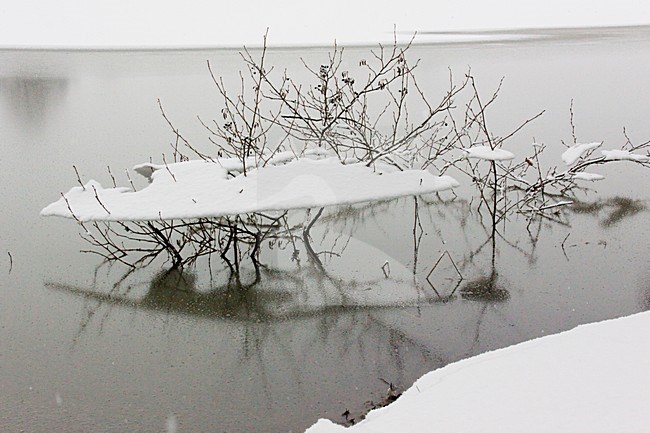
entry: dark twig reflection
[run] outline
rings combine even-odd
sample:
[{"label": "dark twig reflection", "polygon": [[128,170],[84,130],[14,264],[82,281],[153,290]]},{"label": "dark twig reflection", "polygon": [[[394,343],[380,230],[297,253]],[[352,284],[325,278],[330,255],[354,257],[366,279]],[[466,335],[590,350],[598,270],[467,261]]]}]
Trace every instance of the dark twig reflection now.
[{"label": "dark twig reflection", "polygon": [[572,212],[579,214],[588,214],[596,216],[600,216],[601,211],[605,211],[606,215],[600,222],[602,227],[608,228],[618,224],[625,219],[633,216],[641,212],[647,211],[647,206],[643,200],[636,200],[626,197],[617,196],[608,199],[591,202],[575,202],[570,208]]}]

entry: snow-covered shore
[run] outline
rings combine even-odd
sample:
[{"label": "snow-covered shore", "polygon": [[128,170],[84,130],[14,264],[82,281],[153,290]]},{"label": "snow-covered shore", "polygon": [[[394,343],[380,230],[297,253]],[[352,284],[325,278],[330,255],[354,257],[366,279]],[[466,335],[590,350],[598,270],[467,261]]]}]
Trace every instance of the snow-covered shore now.
[{"label": "snow-covered shore", "polygon": [[646,409],[650,398],[650,343],[647,338],[647,331],[650,326],[650,311],[626,317],[580,326],[570,331],[533,340],[457,362],[424,375],[393,404],[370,412],[365,420],[349,428],[345,428],[322,418],[305,433],[392,433],[400,431],[433,433],[438,432],[494,433],[521,432],[645,432],[650,424],[650,412]]}]

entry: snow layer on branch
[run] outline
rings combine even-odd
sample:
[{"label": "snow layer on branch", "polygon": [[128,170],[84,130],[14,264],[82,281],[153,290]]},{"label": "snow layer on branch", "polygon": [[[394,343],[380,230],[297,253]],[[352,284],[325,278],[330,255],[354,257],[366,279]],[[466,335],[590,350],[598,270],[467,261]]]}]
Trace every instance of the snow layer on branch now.
[{"label": "snow layer on branch", "polygon": [[488,146],[478,146],[462,149],[466,153],[468,158],[475,158],[479,159],[495,161],[500,160],[509,160],[514,159],[515,155],[508,151],[501,149],[492,149]]},{"label": "snow layer on branch", "polygon": [[[242,173],[244,170],[244,163],[239,158],[217,158],[209,161],[230,172]],[[133,167],[134,171],[151,181],[153,172],[157,170],[166,169],[169,165],[164,165],[149,163],[142,163]],[[259,158],[263,159],[267,163],[275,165],[291,161],[297,157],[291,152],[285,151],[267,155],[265,160],[263,156]],[[265,165],[259,163],[257,159],[253,157],[247,157],[245,160],[245,165],[249,171],[251,167],[255,167],[259,165]],[[314,155],[319,156],[319,154],[312,154]]]},{"label": "snow layer on branch", "polygon": [[386,407],[370,412],[365,420],[347,429],[322,418],[306,433],[392,433],[396,432],[425,433],[463,432],[467,433],[540,432],[647,432],[650,419],[647,403],[650,399],[650,375],[648,371],[650,355],[650,343],[647,338],[647,330],[650,326],[650,311],[628,317],[581,326],[567,332],[530,341],[454,363],[424,375],[395,402]]},{"label": "snow layer on branch", "polygon": [[199,161],[188,161],[165,165],[141,164],[135,169],[151,179],[151,184],[136,193],[127,188],[102,188],[98,182],[90,180],[85,187],[74,187],[59,200],[49,205],[40,212],[44,216],[59,216],[87,221],[111,221],[177,219],[186,219],[223,216],[265,211],[321,207],[325,206],[391,199],[403,196],[418,195],[450,189],[460,184],[449,176],[437,177],[426,171],[417,170],[389,173],[379,173],[362,164],[343,165],[335,158],[316,160],[302,158],[283,165],[272,165],[250,170],[246,175],[230,176],[231,160],[217,162]]},{"label": "snow layer on branch", "polygon": [[602,175],[593,173],[581,172],[577,172],[572,175],[572,178],[578,180],[592,181],[603,180],[605,177]]},{"label": "snow layer on branch", "polygon": [[640,162],[646,162],[650,161],[650,156],[645,155],[635,154],[625,150],[603,150],[602,154],[605,158],[605,160],[612,160],[610,161],[618,160],[622,160]]},{"label": "snow layer on branch", "polygon": [[576,144],[570,147],[564,152],[562,153],[561,157],[564,162],[568,167],[574,164],[585,154],[589,151],[597,148],[601,146],[602,142],[594,142],[588,143]]}]

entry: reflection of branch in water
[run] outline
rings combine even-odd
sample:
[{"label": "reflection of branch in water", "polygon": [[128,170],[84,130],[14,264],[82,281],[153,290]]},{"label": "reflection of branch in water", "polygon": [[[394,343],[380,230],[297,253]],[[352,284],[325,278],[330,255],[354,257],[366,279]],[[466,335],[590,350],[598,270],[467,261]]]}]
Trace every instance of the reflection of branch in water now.
[{"label": "reflection of branch in water", "polygon": [[641,299],[640,306],[644,311],[646,310],[650,310],[650,275],[647,276],[645,280],[644,287],[642,290],[641,295]]},{"label": "reflection of branch in water", "polygon": [[[349,297],[339,295],[351,291],[358,291],[363,287],[371,287],[384,278],[373,281],[345,281],[330,277],[314,268],[305,268],[287,271],[262,267],[258,278],[248,283],[243,283],[239,274],[231,274],[226,284],[207,291],[196,290],[196,276],[188,271],[182,271],[174,268],[160,272],[151,280],[144,296],[137,298],[124,293],[116,293],[117,285],[107,292],[101,291],[97,282],[89,289],[56,283],[47,283],[46,287],[96,301],[108,307],[118,306],[211,319],[222,319],[247,322],[260,320],[269,322],[286,321],[300,318],[319,317],[323,315],[338,314],[354,311],[369,311],[399,308],[403,303],[382,303],[374,305],[361,305],[350,301]],[[315,282],[317,291],[321,284],[326,284],[336,291],[337,298],[324,305],[300,305],[300,295],[308,284],[308,280],[310,285]]]},{"label": "reflection of branch in water", "polygon": [[[448,302],[454,298],[454,294],[462,281],[463,281],[463,276],[448,250],[445,250],[434,264],[429,272],[426,277],[426,281],[437,296],[436,302],[444,303]],[[431,280],[432,275],[435,273],[438,267],[445,256],[447,257],[455,270],[458,277],[458,282],[450,293],[446,295],[441,295]]]},{"label": "reflection of branch in water", "polygon": [[427,212],[423,214],[429,216],[428,223],[435,224],[438,220],[445,221],[451,220],[459,223],[461,228],[465,228],[470,217],[476,217],[477,214],[472,207],[472,202],[465,199],[456,198],[449,200],[445,200],[438,196],[436,200],[432,200],[429,196],[420,196],[418,200],[420,204],[426,206]]},{"label": "reflection of branch in water", "polygon": [[[416,274],[417,274],[418,253],[424,231],[420,220],[418,199],[417,196],[414,196],[414,219],[412,232],[413,236],[413,282],[415,283]],[[417,230],[419,229],[419,235]]]},{"label": "reflection of branch in water", "polygon": [[[338,291],[343,311],[355,303],[350,303],[347,294],[363,285],[371,285],[376,282],[346,282],[328,275],[324,267],[330,264],[322,261],[313,247],[309,230],[316,226],[317,222],[333,228],[337,226],[336,212],[320,210],[308,223],[290,227],[286,220],[281,221],[289,234],[291,230],[301,230],[303,237],[291,236],[285,244],[297,252],[301,240],[312,265],[290,271],[273,270],[268,265],[260,264],[252,283],[244,284],[237,272],[231,273],[231,280],[224,286],[213,287],[209,292],[199,292],[193,287],[195,283],[188,284],[189,289],[179,289],[179,281],[169,283],[172,292],[185,291],[185,294],[176,294],[176,306],[166,300],[166,307],[172,313],[187,314],[212,318],[227,318],[237,320],[247,320],[246,314],[277,320],[277,311],[284,311],[288,318],[305,317],[319,312],[297,309],[286,313],[287,306],[294,306],[293,297],[301,291],[302,276],[309,274],[310,282],[318,281],[317,290],[322,290],[324,296],[331,287]],[[532,262],[543,223],[539,222],[535,231],[528,230],[531,251],[502,235],[500,229],[494,229],[495,236],[489,237],[479,247],[470,249],[470,243],[482,239],[478,237],[470,238],[466,229],[459,232],[468,241],[464,251],[470,250],[459,265],[465,275],[470,276],[474,272],[466,273],[467,266],[476,266],[475,256],[484,251],[486,245],[490,244],[492,248],[492,270],[490,275],[473,279],[461,289],[462,298],[494,302],[508,299],[507,291],[496,286],[497,239],[526,257]],[[464,212],[468,207],[468,202],[461,200],[428,202],[422,198],[416,198],[413,203],[414,211],[412,231],[413,237],[413,270],[417,271],[418,262],[422,262],[422,257],[418,257],[423,231],[422,216],[429,232],[428,219],[435,225],[435,212],[447,219],[459,217],[459,224],[467,225],[471,216]],[[102,292],[76,293],[100,301],[104,304],[133,306],[137,301],[139,308],[156,308],[156,301],[151,299],[157,292],[153,286],[145,298],[137,300],[123,293],[118,296],[111,293],[105,298]],[[627,199],[608,200],[603,204],[585,208],[595,214],[613,203],[627,212],[614,212],[615,216],[635,214],[629,209],[646,209],[641,202]],[[364,221],[363,213],[367,211],[373,218],[375,211],[383,206],[397,206],[398,201],[384,202],[379,206],[372,205],[360,206],[360,213],[356,207],[344,207],[343,215],[356,215],[358,224]],[[458,286],[453,289],[450,284],[449,290],[434,290],[425,301],[430,302],[449,302],[457,292]],[[297,290],[264,290],[265,284],[259,285],[260,280],[289,282]],[[225,311],[228,299],[237,304],[246,304],[250,310]],[[167,280],[160,275],[150,283],[155,287],[159,284],[156,280]],[[195,304],[207,305],[204,312],[199,312]],[[211,308],[212,304],[219,304],[220,308]],[[403,200],[402,205],[406,206],[410,202]],[[509,237],[517,233],[510,230]],[[182,274],[186,277],[192,277],[190,273]],[[232,317],[225,314],[233,314],[241,317]],[[493,231],[485,227],[486,233]],[[451,290],[451,295],[443,294]],[[417,290],[422,289],[415,283]],[[484,218],[475,218],[482,222]],[[113,287],[121,286],[120,282]]]},{"label": "reflection of branch in water", "polygon": [[500,310],[497,303],[493,302],[484,302],[481,303],[478,316],[475,321],[474,337],[470,346],[466,353],[466,357],[473,356],[484,351],[478,348],[481,344],[480,338],[481,336],[481,330],[483,323],[486,318],[488,311],[492,311],[492,313],[505,323],[511,323],[510,321]]},{"label": "reflection of branch in water", "polygon": [[324,209],[325,208],[320,208],[315,216],[303,230],[303,239],[307,254],[309,258],[312,262],[316,266],[324,273],[324,268],[322,263],[318,255],[313,249],[311,245],[310,238],[310,231],[313,226],[322,214]]},{"label": "reflection of branch in water", "polygon": [[[296,299],[305,283],[298,273],[262,269],[262,280],[244,284],[245,278],[232,277],[225,285],[209,292],[202,292],[198,287],[198,276],[190,272],[173,269],[158,274],[151,280],[143,297],[129,296],[114,292],[114,288],[106,292],[50,283],[47,288],[63,291],[93,303],[93,311],[83,323],[80,334],[96,321],[102,306],[114,312],[118,309],[136,309],[140,315],[154,310],[172,321],[174,315],[190,315],[197,318],[236,321],[242,333],[240,358],[223,374],[248,374],[252,371],[257,372],[260,391],[265,392],[271,405],[274,397],[273,391],[277,382],[277,365],[282,365],[283,379],[293,381],[299,386],[304,383],[305,365],[311,364],[302,358],[313,352],[336,350],[340,358],[360,362],[374,370],[373,375],[399,378],[406,363],[403,359],[419,359],[427,365],[440,366],[440,359],[429,350],[400,332],[376,321],[373,312],[401,308],[401,304],[390,304],[374,306],[356,305],[323,305],[304,309]],[[292,338],[293,328],[300,339]]]},{"label": "reflection of branch in water", "polygon": [[[401,331],[383,323],[377,320],[374,320],[378,325],[386,327],[389,333],[390,337],[389,341],[391,349],[390,353],[394,357],[394,361],[399,367],[398,371],[403,372],[403,352],[413,347],[417,348],[422,356],[422,360],[429,365],[442,366],[448,364],[449,361],[442,355],[433,351],[432,348],[427,347],[413,339]],[[392,378],[395,384],[400,388],[410,385],[403,382],[403,379],[396,380]]]},{"label": "reflection of branch in water", "polygon": [[[103,305],[102,302],[91,298],[86,298],[84,304],[85,314],[82,316],[78,331],[73,338],[71,349],[73,350],[86,328],[88,327],[95,315]],[[94,267],[92,282],[92,287],[97,287],[100,276],[99,274],[102,269],[107,268],[107,276],[113,268],[115,262],[103,261]],[[112,284],[112,288],[107,295],[112,295],[119,289],[121,284],[134,272],[134,268],[129,268],[126,272],[121,275],[116,282]],[[108,317],[111,311],[111,305],[99,320],[98,333],[102,335],[104,324]],[[125,292],[127,295],[132,286],[128,286]]]},{"label": "reflection of branch in water", "polygon": [[[533,253],[537,250],[535,247],[538,241],[538,238],[531,238],[531,252],[525,250],[516,243],[513,242],[506,238],[499,230],[495,230],[495,235],[513,249],[520,253],[523,256],[527,258],[530,264],[534,263],[537,260]],[[495,244],[493,246],[493,251],[492,255],[493,259],[493,264],[494,266],[495,252]],[[493,241],[493,244],[497,243],[496,242],[496,237]]]},{"label": "reflection of branch in water", "polygon": [[[460,230],[464,238],[466,245],[463,251],[463,258],[459,262],[459,268],[465,272],[469,266],[475,265],[476,257],[482,253],[486,246],[491,246],[490,250],[492,267],[496,265],[496,259],[498,254],[497,243],[497,239],[527,258],[528,262],[532,264],[536,262],[537,245],[543,224],[542,218],[537,218],[538,223],[535,232],[531,231],[531,219],[526,220],[526,231],[528,234],[528,242],[527,247],[522,247],[518,241],[513,241],[506,237],[501,226],[512,222],[506,219],[503,219],[497,223],[497,221],[487,224],[484,218],[476,215],[474,222],[484,230],[485,238],[478,246],[471,246],[472,242],[479,238],[469,236],[470,230]],[[438,203],[432,202],[428,203],[429,209],[435,207],[441,212],[443,210],[461,210],[467,208],[467,203],[460,201],[450,201],[443,203]],[[469,214],[465,214],[462,224],[463,229],[466,224],[467,225]],[[510,236],[518,236],[519,233],[510,231]],[[452,211],[451,214],[456,213]]]},{"label": "reflection of branch in water", "polygon": [[479,314],[476,320],[476,327],[473,340],[466,355],[467,357],[471,356],[476,353],[478,348],[480,344],[480,334],[481,326],[485,317],[489,304],[487,303],[483,303],[480,308]]},{"label": "reflection of branch in water", "polygon": [[[379,349],[380,345],[366,343],[368,332],[359,332],[359,324],[373,312],[401,308],[403,303],[388,303],[381,305],[368,305],[349,303],[346,297],[333,301],[325,299],[325,304],[301,303],[302,292],[307,285],[305,278],[309,278],[309,284],[328,284],[343,292],[347,289],[359,292],[359,285],[368,286],[368,281],[346,283],[320,274],[315,267],[304,266],[298,270],[285,271],[262,267],[260,279],[255,279],[248,283],[242,283],[246,278],[231,274],[225,284],[207,292],[199,290],[196,274],[174,268],[159,273],[151,279],[143,296],[115,293],[119,287],[133,287],[120,278],[120,284],[114,284],[108,292],[102,292],[97,280],[92,288],[86,289],[62,284],[48,283],[47,287],[81,297],[87,303],[92,303],[90,310],[81,324],[78,337],[88,330],[93,320],[96,325],[102,307],[106,318],[116,307],[133,309],[139,312],[154,311],[171,319],[176,315],[187,315],[200,319],[226,320],[238,322],[245,332],[240,362],[252,362],[260,365],[254,370],[259,371],[266,391],[273,384],[272,373],[268,369],[265,348],[273,347],[274,353],[283,353],[295,377],[299,377],[300,370],[295,359],[298,353],[282,342],[286,334],[279,335],[274,331],[276,324],[315,319],[323,324],[319,333],[313,337],[313,344],[317,345],[335,338],[340,348],[346,352],[355,348],[358,352],[355,356],[365,359],[365,354]],[[389,353],[393,356],[393,368],[399,369],[398,354]],[[349,329],[340,329],[341,323],[350,323]],[[366,362],[374,361],[374,355],[368,355]],[[383,338],[377,341],[387,341]]]},{"label": "reflection of branch in water", "polygon": [[644,201],[618,196],[609,199],[590,202],[575,202],[570,208],[571,211],[578,214],[588,214],[598,216],[603,209],[609,213],[600,222],[601,226],[607,228],[614,226],[626,218],[631,217],[648,209]]},{"label": "reflection of branch in water", "polygon": [[451,301],[456,298],[455,294],[462,282],[462,279],[457,281],[456,285],[453,288],[449,294],[440,293],[432,283],[427,279],[427,281],[431,289],[433,290],[437,297],[437,299],[434,299],[433,302],[440,303],[446,303]]},{"label": "reflection of branch in water", "polygon": [[[339,232],[352,233],[362,226],[366,225],[388,211],[392,208],[399,207],[405,199],[403,198],[399,198],[390,200],[369,202],[351,205],[344,205],[328,208],[326,213],[320,218],[320,222],[328,228]],[[389,235],[388,231],[384,231],[384,234]]]},{"label": "reflection of branch in water", "polygon": [[[501,302],[509,299],[509,292],[505,289],[497,286],[498,275],[496,262],[497,250],[496,242],[498,237],[509,246],[530,259],[529,253],[514,243],[505,238],[497,228],[498,221],[492,213],[492,220],[491,235],[477,248],[469,253],[469,259],[461,263],[461,269],[469,264],[474,262],[474,258],[488,243],[491,247],[490,275],[486,276],[481,276],[470,281],[464,284],[460,289],[461,296],[465,299],[486,302]],[[428,276],[427,280],[445,254],[446,253],[449,257],[460,278],[459,284],[463,280],[463,276],[453,260],[449,252],[445,251],[435,264]],[[452,297],[458,287],[457,283],[450,296]],[[438,292],[429,280],[429,283],[438,295]],[[442,301],[443,298],[439,296]]]},{"label": "reflection of branch in water", "polygon": [[[570,212],[564,212],[559,215],[539,215],[539,218],[527,218],[515,215],[513,220],[502,219],[499,226],[483,227],[487,238],[478,245],[471,245],[482,238],[472,234],[471,230],[458,230],[459,234],[464,237],[466,245],[461,247],[465,255],[458,263],[464,275],[469,269],[477,264],[476,258],[482,254],[488,254],[485,250],[488,244],[491,248],[491,263],[492,270],[490,274],[474,280],[474,284],[468,284],[465,288],[465,296],[492,302],[504,301],[509,297],[507,290],[500,288],[496,285],[496,269],[498,269],[498,248],[504,245],[526,258],[529,264],[533,264],[537,261],[538,246],[542,233],[556,225],[569,226],[571,217],[571,209],[597,216],[604,209],[611,210],[601,223],[607,227],[617,223],[624,218],[632,216],[647,209],[644,202],[627,198],[617,197],[586,206],[580,203],[566,208]],[[423,216],[426,223],[426,231],[431,233],[431,227],[436,228],[440,221],[447,221],[464,226],[468,225],[470,219],[478,225],[486,222],[484,218],[474,217],[472,212],[468,212],[468,202],[461,200],[434,201],[420,196],[417,200],[416,210],[427,210],[416,214]],[[438,301],[449,301],[451,296],[444,295],[443,292],[455,294],[455,289],[451,286],[442,292],[434,287]],[[509,230],[507,237],[501,227],[507,223],[509,227],[513,224],[520,228],[525,228],[526,240],[521,237],[522,232],[517,230]],[[419,247],[416,231],[413,238],[414,253],[418,253]],[[422,262],[422,256],[414,256],[414,263]],[[444,245],[447,245],[438,227],[437,232]],[[454,250],[459,251],[457,241],[454,245]]]}]

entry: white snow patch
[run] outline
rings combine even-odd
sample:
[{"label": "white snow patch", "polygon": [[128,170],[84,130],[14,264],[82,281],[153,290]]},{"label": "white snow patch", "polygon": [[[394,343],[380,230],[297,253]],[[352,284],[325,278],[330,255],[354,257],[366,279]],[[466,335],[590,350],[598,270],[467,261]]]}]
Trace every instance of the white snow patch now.
[{"label": "white snow patch", "polygon": [[183,219],[232,215],[254,212],[308,208],[391,199],[403,196],[418,195],[450,189],[459,185],[457,181],[448,176],[437,177],[425,170],[409,170],[391,173],[378,173],[362,164],[343,165],[335,158],[317,160],[302,158],[283,165],[270,165],[248,171],[247,176],[241,175],[229,178],[229,169],[237,165],[231,160],[221,160],[217,162],[200,161],[187,161],[166,165],[144,164],[136,166],[136,171],[150,178],[151,184],[138,192],[122,187],[104,189],[98,182],[91,180],[83,187],[74,187],[61,198],[40,211],[42,216],[59,216],[87,221],[99,220],[108,221]]},{"label": "white snow patch", "polygon": [[615,161],[616,160],[622,160],[640,162],[646,162],[650,161],[650,156],[638,154],[635,154],[625,150],[603,150],[602,154],[605,158],[605,160]]},{"label": "white snow patch", "polygon": [[538,432],[645,432],[650,421],[647,403],[650,399],[650,377],[649,373],[650,345],[646,334],[650,324],[650,311],[628,317],[580,326],[570,331],[530,341],[454,363],[424,375],[395,402],[386,407],[370,412],[365,420],[347,429],[322,418],[305,433],[390,433],[405,431],[412,433],[461,432],[469,433]]},{"label": "white snow patch", "polygon": [[603,175],[592,173],[583,172],[573,173],[572,178],[578,180],[593,181],[602,180],[605,178]]},{"label": "white snow patch", "polygon": [[514,154],[508,151],[501,149],[492,149],[488,146],[477,146],[473,147],[462,149],[466,153],[468,158],[475,158],[479,159],[495,161],[500,160],[510,160],[515,158]]},{"label": "white snow patch", "polygon": [[570,147],[564,152],[562,153],[561,157],[564,162],[568,167],[576,163],[583,155],[589,151],[597,148],[601,146],[603,142],[592,142],[588,143],[576,144]]}]

